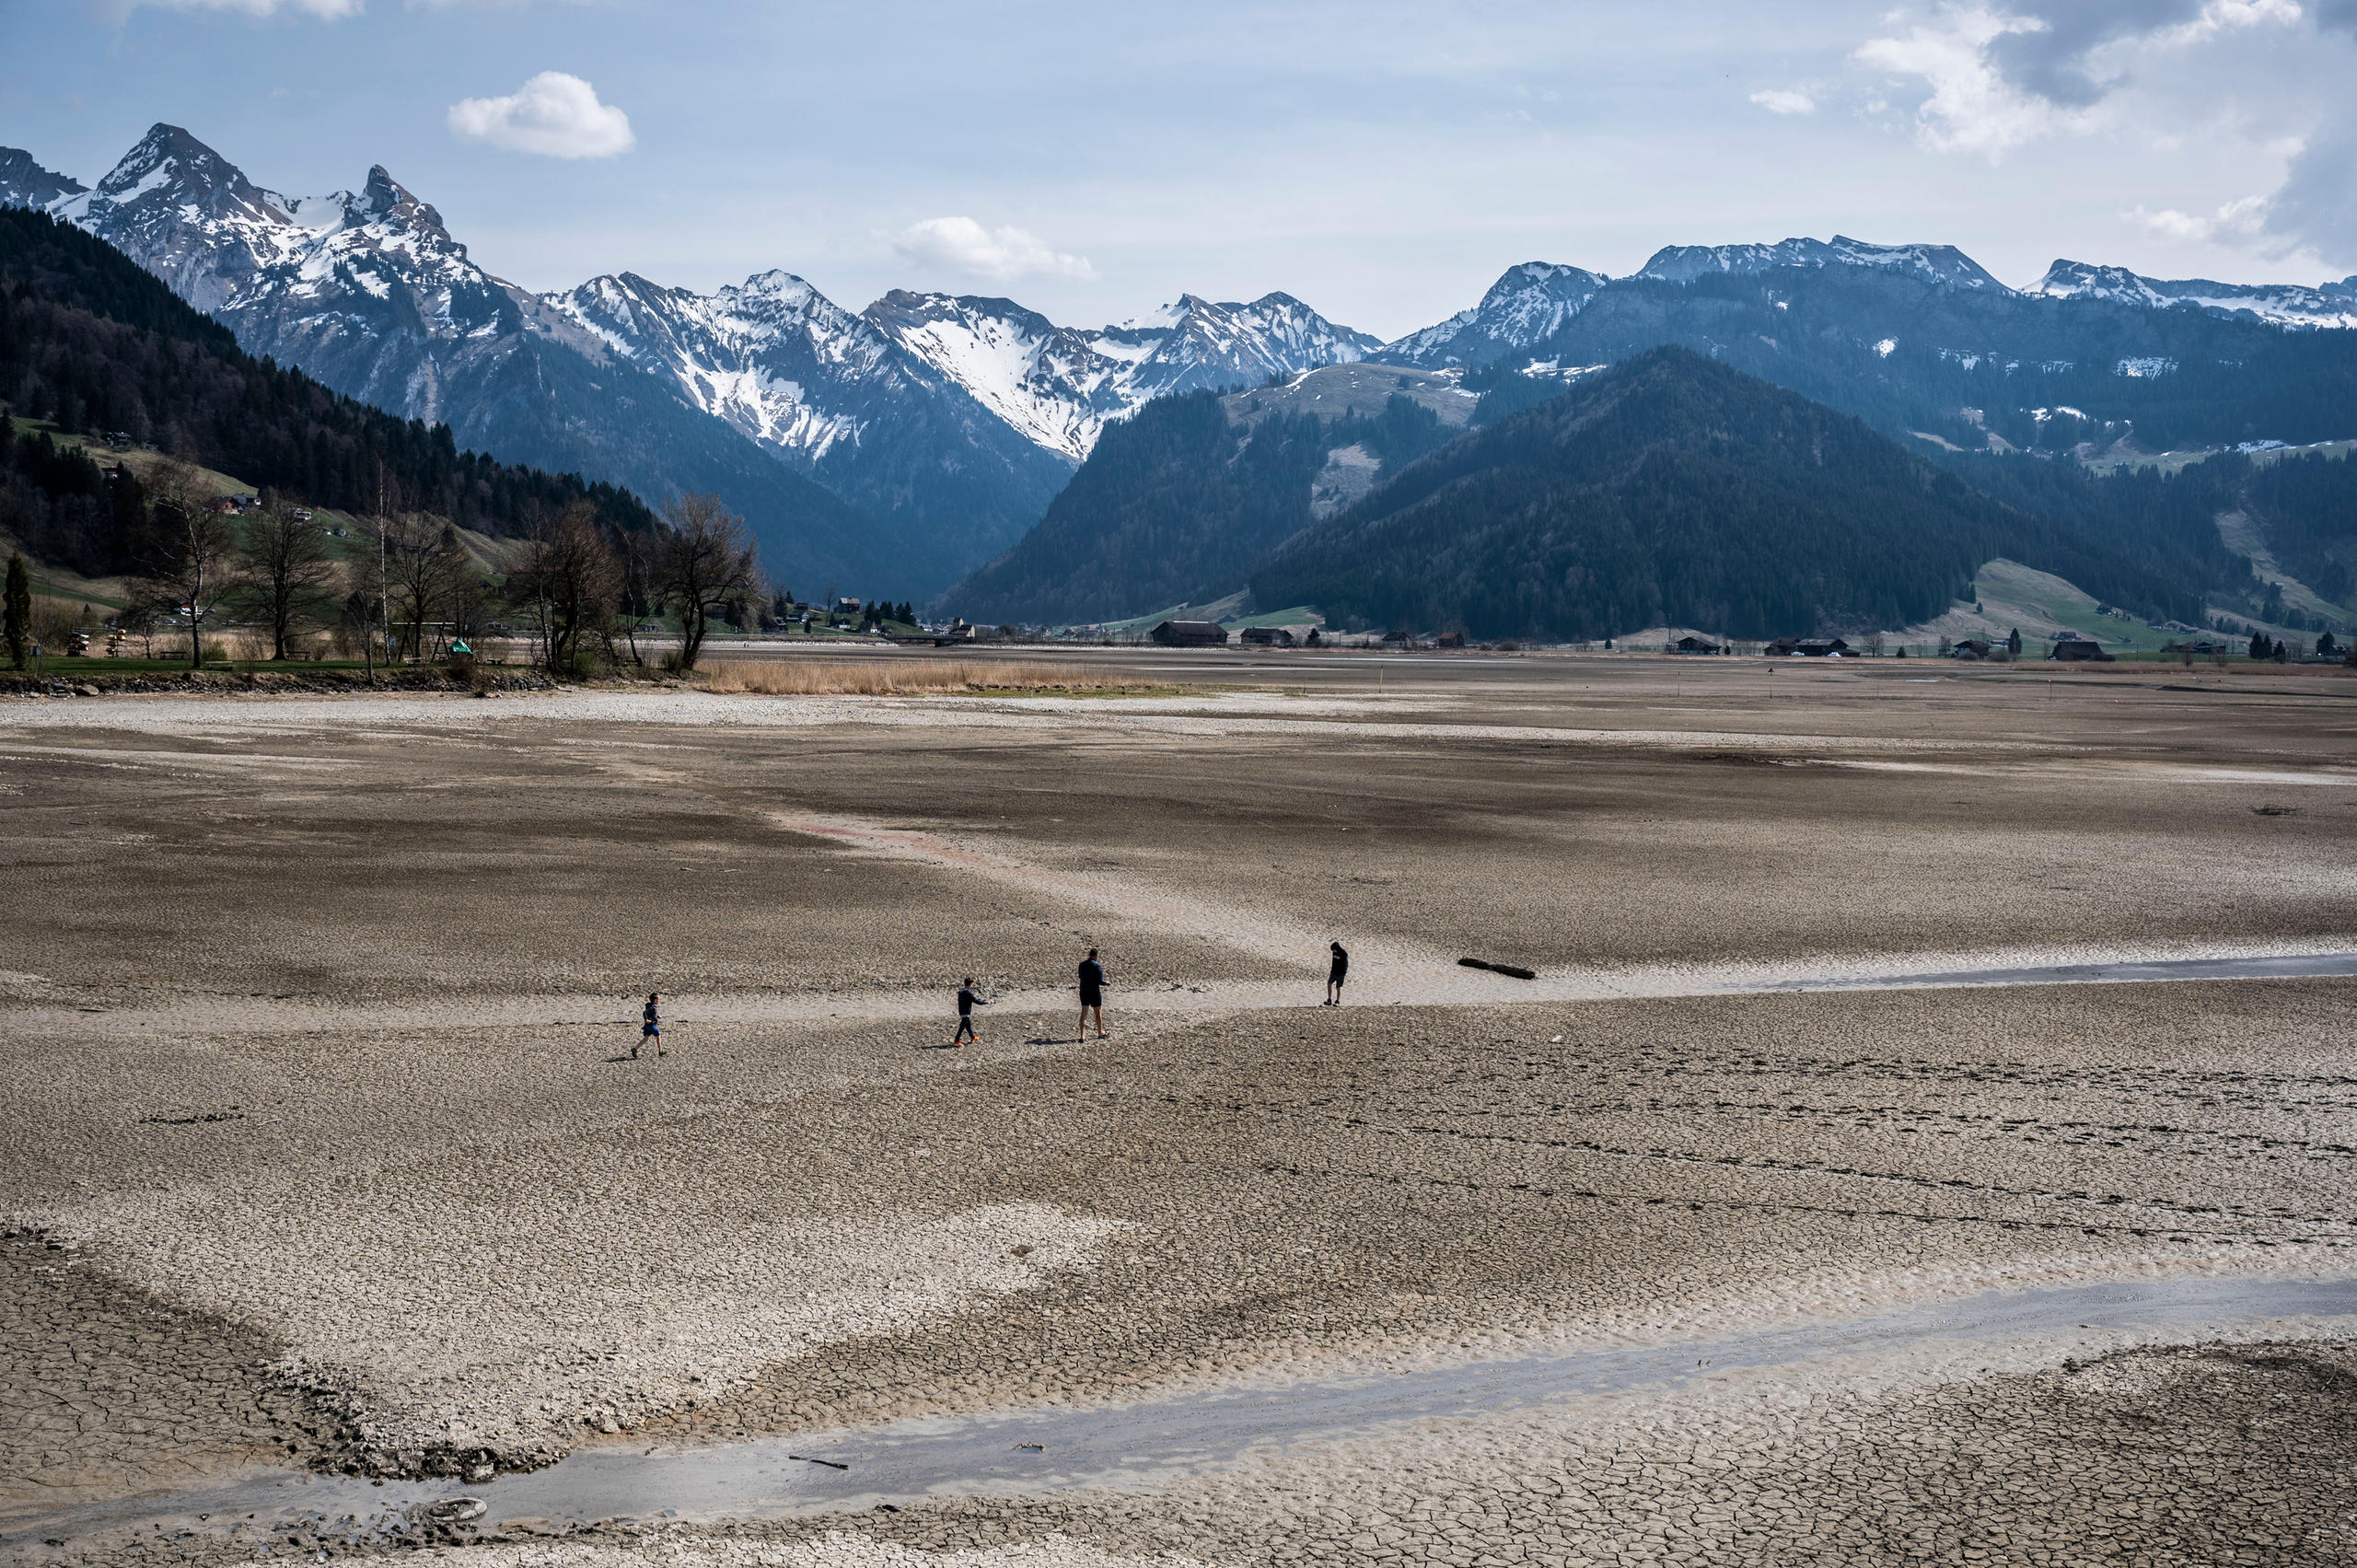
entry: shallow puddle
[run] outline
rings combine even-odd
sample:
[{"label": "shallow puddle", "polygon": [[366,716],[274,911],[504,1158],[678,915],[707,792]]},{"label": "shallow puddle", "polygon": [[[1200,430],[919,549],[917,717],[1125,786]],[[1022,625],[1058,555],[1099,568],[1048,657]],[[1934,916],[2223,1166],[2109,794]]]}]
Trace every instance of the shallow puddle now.
[{"label": "shallow puddle", "polygon": [[2286,1319],[2345,1318],[2357,1334],[2357,1278],[2307,1280],[2203,1278],[1998,1292],[1851,1318],[1701,1340],[1582,1350],[1395,1374],[1183,1395],[1131,1404],[896,1423],[881,1428],[798,1434],[703,1448],[594,1446],[546,1469],[470,1487],[453,1481],[387,1483],[277,1471],[255,1472],[205,1488],[91,1506],[0,1527],[0,1551],[38,1560],[50,1541],[194,1529],[324,1540],[380,1539],[412,1511],[462,1495],[482,1500],[479,1527],[489,1533],[509,1521],[585,1522],[610,1517],[721,1517],[860,1509],[954,1493],[1041,1494],[1091,1487],[1143,1487],[1300,1445],[1373,1434],[1408,1423],[1473,1418],[1576,1397],[1663,1388],[1736,1370],[1794,1367],[1830,1358],[2004,1346],[2040,1337],[2106,1349],[2129,1341],[2168,1342],[2255,1332]]}]

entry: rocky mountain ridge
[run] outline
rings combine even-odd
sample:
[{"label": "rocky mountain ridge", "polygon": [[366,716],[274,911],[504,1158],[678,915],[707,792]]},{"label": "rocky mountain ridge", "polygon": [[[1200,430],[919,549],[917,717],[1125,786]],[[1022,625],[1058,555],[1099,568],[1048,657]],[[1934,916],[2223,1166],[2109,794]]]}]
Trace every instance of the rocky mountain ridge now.
[{"label": "rocky mountain ridge", "polygon": [[1170,390],[1246,385],[1376,347],[1283,294],[1239,305],[1188,297],[1152,319],[1086,332],[1065,331],[1006,301],[892,296],[863,314],[843,309],[791,273],[769,272],[706,296],[621,273],[541,296],[498,278],[474,261],[435,211],[377,167],[358,192],[294,199],[266,189],[181,128],[158,124],[92,190],[45,170],[28,155],[0,151],[0,203],[42,207],[116,246],[233,330],[247,350],[300,366],[337,389],[412,418],[449,424],[461,441],[547,467],[614,479],[656,498],[684,489],[717,489],[756,524],[775,569],[903,592],[929,592],[1009,542],[1039,516],[1108,420]]}]

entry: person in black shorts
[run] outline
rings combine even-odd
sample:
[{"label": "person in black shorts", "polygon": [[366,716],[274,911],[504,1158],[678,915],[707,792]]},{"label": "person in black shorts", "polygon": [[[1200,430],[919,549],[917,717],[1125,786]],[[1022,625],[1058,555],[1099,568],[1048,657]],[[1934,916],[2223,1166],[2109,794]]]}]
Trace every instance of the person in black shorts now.
[{"label": "person in black shorts", "polygon": [[1330,941],[1330,963],[1325,1005],[1341,1005],[1341,993],[1349,964],[1349,954],[1339,941]]},{"label": "person in black shorts", "polygon": [[961,1048],[967,1040],[979,1041],[974,1030],[972,1017],[974,1005],[988,1004],[974,992],[975,980],[970,976],[965,978],[958,993],[957,1001],[959,1021],[958,1032],[952,1042],[954,1048]]},{"label": "person in black shorts", "polygon": [[1097,1039],[1106,1038],[1103,1006],[1104,970],[1096,948],[1092,947],[1077,970],[1081,1014],[1079,1037],[1085,1040],[1091,1011],[1096,1015]]},{"label": "person in black shorts", "polygon": [[650,993],[643,1008],[642,1032],[639,1042],[633,1045],[631,1053],[633,1059],[639,1058],[641,1047],[650,1040],[654,1043],[659,1056],[668,1054],[668,1050],[662,1045],[659,1015],[660,993]]}]

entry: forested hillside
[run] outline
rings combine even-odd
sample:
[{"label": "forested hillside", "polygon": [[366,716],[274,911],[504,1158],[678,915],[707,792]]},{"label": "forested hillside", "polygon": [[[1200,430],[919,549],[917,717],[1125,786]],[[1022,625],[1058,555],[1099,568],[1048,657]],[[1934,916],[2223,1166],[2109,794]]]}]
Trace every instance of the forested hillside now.
[{"label": "forested hillside", "polygon": [[1089,458],[1039,525],[1014,548],[950,591],[946,608],[979,620],[1071,623],[1117,619],[1231,593],[1271,549],[1311,522],[1312,484],[1335,448],[1357,446],[1376,459],[1395,465],[1432,449],[1449,434],[1428,409],[1395,395],[1376,413],[1332,419],[1261,406],[1257,395],[1204,392],[1157,400],[1127,421],[1108,425]]},{"label": "forested hillside", "polygon": [[1407,468],[1355,506],[1295,536],[1251,577],[1260,604],[1315,603],[1330,617],[1369,624],[1463,629],[1480,636],[1607,637],[1652,624],[1693,624],[1748,637],[1904,625],[1940,613],[1985,562],[2002,554],[2061,574],[2149,615],[2200,614],[2200,596],[2079,528],[2003,503],[1897,446],[1854,419],[1679,348],[1647,352],[1580,383],[1569,393],[1466,436]]},{"label": "forested hillside", "polygon": [[[486,534],[513,535],[576,500],[589,500],[611,527],[636,531],[653,520],[640,498],[613,486],[501,463],[483,454],[458,451],[447,428],[402,420],[329,391],[304,375],[245,355],[224,328],[184,305],[160,283],[101,241],[26,209],[0,209],[0,401],[24,419],[52,421],[64,433],[112,433],[319,505],[357,511],[425,510]],[[134,504],[116,494],[96,463],[38,436],[0,445],[0,526],[40,555],[93,575],[128,569],[131,545],[122,519]]]}]

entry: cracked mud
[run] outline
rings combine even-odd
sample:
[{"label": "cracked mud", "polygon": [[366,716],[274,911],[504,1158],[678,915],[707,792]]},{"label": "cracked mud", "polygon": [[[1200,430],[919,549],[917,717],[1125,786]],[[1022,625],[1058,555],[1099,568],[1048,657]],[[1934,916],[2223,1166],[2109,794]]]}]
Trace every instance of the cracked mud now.
[{"label": "cracked mud", "polygon": [[[1591,1343],[1658,1343],[2003,1289],[2155,1278],[2357,1277],[2357,1054],[2345,1028],[2357,980],[2324,975],[2120,984],[1714,993],[1723,981],[2349,949],[2357,940],[2347,705],[2112,685],[2026,707],[1999,675],[1919,688],[1840,670],[1782,676],[1771,712],[1734,660],[1720,689],[1639,660],[1420,665],[1375,693],[1349,662],[1275,675],[1300,694],[1107,703],[840,704],[582,692],[482,708],[425,700],[120,699],[0,710],[11,906],[0,912],[12,1115],[0,1129],[0,1539],[29,1559],[229,1560],[420,1545],[482,1563],[1368,1562],[2332,1562],[2351,1556],[2347,1323],[2217,1324],[2197,1342],[2070,1346],[2035,1335],[1980,1358],[1841,1362],[1321,1438],[1136,1486],[1048,1496],[947,1495],[824,1516],[575,1524],[424,1519],[397,1535],[320,1519],[179,1522],[168,1496],[267,1467],[485,1486],[572,1453],[701,1445],[1428,1368]],[[1074,1041],[1068,973],[1088,944],[1111,965],[1113,1040]],[[1408,981],[1468,951],[1530,965],[1551,995],[1469,971],[1443,995]],[[671,1057],[629,1061],[634,996],[662,988]],[[981,1045],[947,1052],[949,988],[985,977]],[[156,1520],[61,1534],[41,1521],[139,1495]],[[1353,948],[1353,1005],[1317,1008],[1328,935]]]}]

